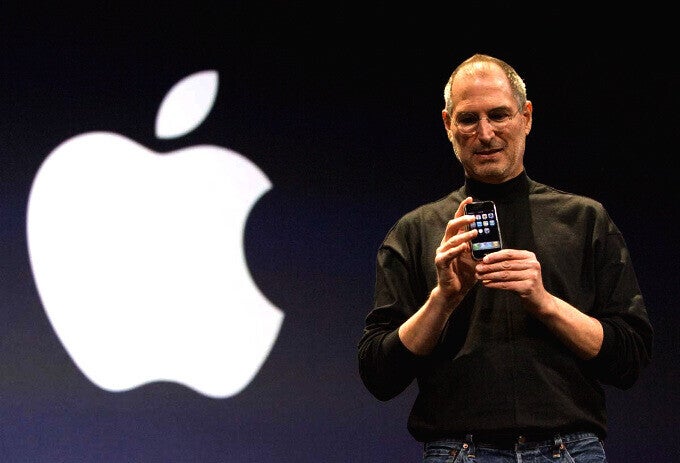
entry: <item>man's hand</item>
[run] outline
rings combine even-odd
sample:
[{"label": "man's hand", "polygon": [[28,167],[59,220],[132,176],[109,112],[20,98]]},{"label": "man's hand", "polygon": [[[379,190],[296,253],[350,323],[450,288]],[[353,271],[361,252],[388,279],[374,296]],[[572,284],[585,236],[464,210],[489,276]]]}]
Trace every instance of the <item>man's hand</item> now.
[{"label": "man's hand", "polygon": [[443,297],[459,296],[466,293],[475,283],[475,263],[471,256],[469,242],[478,232],[474,229],[468,231],[468,225],[474,221],[474,217],[464,214],[465,205],[472,202],[472,198],[468,197],[461,202],[452,220],[448,222],[444,235],[436,253],[435,259],[438,281],[438,291]]},{"label": "man's hand", "polygon": [[476,278],[480,280],[485,287],[513,291],[521,297],[528,312],[540,320],[568,347],[582,359],[589,359],[598,354],[603,342],[603,328],[598,320],[582,312],[568,303],[550,294],[543,285],[541,266],[534,253],[526,250],[505,249],[487,255],[476,267]]},{"label": "man's hand", "polygon": [[517,293],[523,300],[527,309],[533,313],[538,314],[543,310],[553,307],[552,297],[544,288],[542,279],[541,266],[534,253],[526,250],[504,249],[486,255],[482,261],[475,266],[476,278],[481,281],[483,285],[489,288],[508,290]]},{"label": "man's hand", "polygon": [[435,262],[438,284],[431,292],[429,297],[420,309],[401,325],[398,332],[401,340],[406,348],[417,355],[427,355],[435,348],[450,315],[464,297],[467,292],[476,282],[474,269],[475,265],[470,253],[469,240],[477,234],[477,230],[468,231],[467,226],[474,220],[474,216],[464,215],[464,206],[472,201],[472,197],[467,197],[459,206],[452,219],[447,224],[445,232],[440,244],[436,251]]}]

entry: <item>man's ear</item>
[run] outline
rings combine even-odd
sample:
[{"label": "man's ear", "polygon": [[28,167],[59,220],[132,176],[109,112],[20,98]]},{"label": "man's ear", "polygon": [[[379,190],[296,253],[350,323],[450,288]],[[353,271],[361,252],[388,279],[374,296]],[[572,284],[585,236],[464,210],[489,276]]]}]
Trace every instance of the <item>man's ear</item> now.
[{"label": "man's ear", "polygon": [[527,101],[526,103],[525,110],[526,123],[525,128],[525,134],[528,136],[531,130],[533,118],[533,105],[531,101]]},{"label": "man's ear", "polygon": [[447,112],[444,108],[442,111],[442,118],[446,132],[447,132],[447,137],[451,142],[452,140],[451,123],[451,118]]}]

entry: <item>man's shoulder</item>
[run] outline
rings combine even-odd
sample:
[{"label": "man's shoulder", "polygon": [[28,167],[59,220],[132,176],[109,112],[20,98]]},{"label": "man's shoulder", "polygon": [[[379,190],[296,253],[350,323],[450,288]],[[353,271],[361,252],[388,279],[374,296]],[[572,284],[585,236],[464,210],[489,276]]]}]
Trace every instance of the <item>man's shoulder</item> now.
[{"label": "man's shoulder", "polygon": [[444,229],[449,220],[453,219],[456,210],[464,198],[460,190],[456,190],[438,199],[420,205],[408,211],[399,218],[389,231],[388,236],[403,239],[413,239],[418,240],[428,236],[435,235],[440,239]]},{"label": "man's shoulder", "polygon": [[530,198],[536,200],[560,203],[565,206],[570,204],[576,207],[581,207],[592,208],[600,210],[604,209],[601,202],[589,196],[573,192],[550,185],[530,180]]},{"label": "man's shoulder", "polygon": [[420,205],[403,215],[402,221],[412,222],[415,221],[442,220],[447,221],[452,219],[457,208],[464,198],[462,190],[458,189],[440,198]]}]

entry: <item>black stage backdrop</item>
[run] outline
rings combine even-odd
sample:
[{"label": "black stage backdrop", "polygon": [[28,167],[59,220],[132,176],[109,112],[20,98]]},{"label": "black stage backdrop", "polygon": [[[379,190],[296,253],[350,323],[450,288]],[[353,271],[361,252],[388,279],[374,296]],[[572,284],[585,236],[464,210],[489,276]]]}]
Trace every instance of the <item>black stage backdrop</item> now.
[{"label": "black stage backdrop", "polygon": [[[0,7],[1,196],[0,369],[0,460],[11,463],[96,462],[415,462],[422,449],[407,433],[406,420],[415,389],[388,403],[377,402],[361,385],[356,366],[356,346],[372,297],[375,253],[383,236],[399,216],[423,202],[440,198],[462,183],[462,171],[451,151],[440,120],[443,87],[454,65],[475,52],[491,53],[512,63],[525,79],[536,112],[526,155],[527,171],[533,179],[601,200],[626,237],[656,332],[653,363],[634,387],[624,392],[607,388],[610,436],[605,444],[612,462],[677,461],[678,398],[677,329],[678,255],[677,210],[671,185],[678,129],[677,67],[666,53],[672,41],[666,13],[619,12],[616,20],[564,6],[529,12],[497,7],[431,7],[375,2],[363,5],[319,2],[173,2],[141,7],[112,2],[76,6]],[[272,187],[253,205],[244,227],[243,250],[252,279],[265,297],[284,314],[277,336],[260,369],[240,392],[217,398],[188,386],[192,378],[142,381],[134,387],[109,390],[94,383],[74,362],[44,307],[30,265],[27,234],[28,197],[41,164],[57,146],[78,134],[95,131],[115,132],[159,153],[205,144],[226,147],[250,159],[269,179]],[[219,87],[212,109],[201,124],[180,138],[157,139],[153,128],[161,100],[176,82],[205,69],[219,73]],[[236,345],[218,363],[208,365],[198,354],[193,363],[223,377],[241,353]],[[111,284],[88,301],[93,314],[124,289]],[[167,354],[168,360],[194,352],[189,345]],[[148,331],[148,344],[154,343],[163,322]],[[112,337],[123,346],[129,340],[123,329]],[[236,327],[257,337],[256,323]]]}]

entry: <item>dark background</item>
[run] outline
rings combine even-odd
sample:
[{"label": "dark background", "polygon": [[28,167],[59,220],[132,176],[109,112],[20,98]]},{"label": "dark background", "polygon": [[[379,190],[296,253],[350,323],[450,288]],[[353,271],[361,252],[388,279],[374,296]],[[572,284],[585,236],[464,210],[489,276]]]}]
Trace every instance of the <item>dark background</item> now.
[{"label": "dark background", "polygon": [[[610,435],[605,445],[611,462],[677,461],[678,413],[677,323],[678,261],[675,172],[678,132],[677,66],[668,11],[619,10],[603,15],[560,5],[528,12],[518,7],[396,5],[392,3],[285,2],[273,0],[134,6],[122,3],[40,6],[0,6],[1,219],[0,300],[0,461],[7,462],[407,462],[420,461],[420,447],[405,430],[414,389],[384,404],[363,389],[356,367],[356,346],[372,297],[375,254],[380,241],[397,218],[419,204],[442,197],[462,182],[462,171],[452,153],[441,122],[444,84],[455,65],[477,51],[492,54],[511,63],[525,79],[534,108],[534,123],[525,158],[528,174],[538,181],[601,200],[626,238],[656,333],[653,364],[628,392],[607,388]],[[245,241],[248,263],[261,291],[286,314],[277,343],[255,380],[239,395],[221,400],[207,398],[175,383],[154,383],[123,393],[105,392],[88,381],[65,352],[43,311],[30,271],[25,233],[26,203],[33,177],[44,158],[63,140],[92,129],[118,132],[156,151],[169,151],[196,144],[216,144],[243,154],[259,166],[274,184],[250,214]],[[178,140],[155,139],[154,120],[162,97],[177,80],[203,69],[219,70],[220,85],[216,103],[204,124]]]}]

